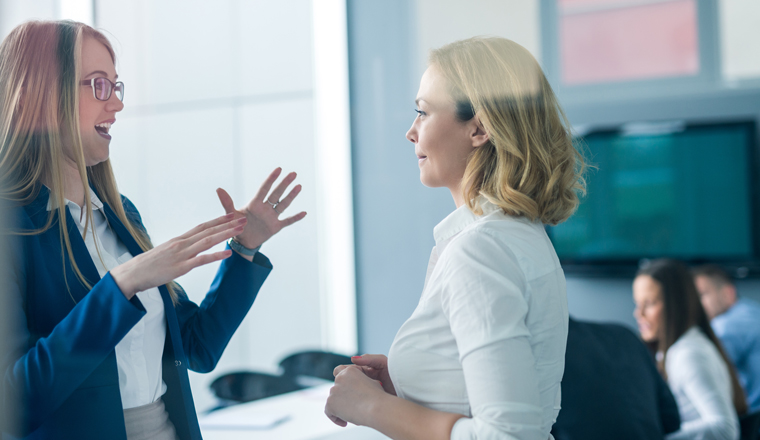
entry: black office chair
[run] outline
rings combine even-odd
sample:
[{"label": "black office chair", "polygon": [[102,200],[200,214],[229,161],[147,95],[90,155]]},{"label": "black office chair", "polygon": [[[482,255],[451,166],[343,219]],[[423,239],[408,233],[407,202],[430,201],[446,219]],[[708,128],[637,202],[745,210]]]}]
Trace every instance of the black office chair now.
[{"label": "black office chair", "polygon": [[760,411],[746,414],[740,417],[740,430],[741,434],[740,439],[743,440],[757,440],[760,436]]},{"label": "black office chair", "polygon": [[208,412],[240,403],[249,402],[290,392],[322,384],[334,380],[333,371],[336,366],[351,363],[351,357],[323,351],[305,351],[292,354],[282,360],[279,364],[282,374],[278,376],[264,373],[248,371],[235,372],[223,375],[213,381],[210,386],[211,390],[218,400],[218,404]]},{"label": "black office chair", "polygon": [[330,381],[334,381],[333,371],[338,365],[351,364],[351,357],[349,356],[323,351],[305,351],[292,354],[282,360],[279,365],[282,371],[282,375],[286,377],[297,378],[305,376]]},{"label": "black office chair", "polygon": [[302,389],[305,387],[298,385],[291,377],[278,376],[256,372],[235,372],[221,376],[213,381],[210,387],[215,396],[220,400],[220,404],[216,409],[239,403],[249,402],[286,393]]}]

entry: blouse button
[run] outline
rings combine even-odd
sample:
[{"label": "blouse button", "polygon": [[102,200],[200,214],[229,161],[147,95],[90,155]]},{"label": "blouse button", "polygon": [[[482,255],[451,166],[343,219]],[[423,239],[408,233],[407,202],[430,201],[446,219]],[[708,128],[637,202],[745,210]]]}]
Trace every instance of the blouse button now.
[{"label": "blouse button", "polygon": [[177,367],[181,365],[181,361],[177,360],[175,360],[175,366],[177,366]]}]

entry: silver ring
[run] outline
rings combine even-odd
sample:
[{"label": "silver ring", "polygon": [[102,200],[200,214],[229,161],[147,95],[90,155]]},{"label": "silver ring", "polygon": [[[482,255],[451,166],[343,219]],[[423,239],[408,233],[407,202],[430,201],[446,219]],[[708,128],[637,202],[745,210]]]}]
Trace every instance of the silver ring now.
[{"label": "silver ring", "polygon": [[280,203],[279,201],[275,203],[272,202],[267,199],[265,201],[269,204],[276,210],[277,205]]},{"label": "silver ring", "polygon": [[279,214],[281,214],[281,212],[276,209],[276,206],[280,203],[276,204],[277,205],[273,206],[273,208],[275,211],[276,212]]}]

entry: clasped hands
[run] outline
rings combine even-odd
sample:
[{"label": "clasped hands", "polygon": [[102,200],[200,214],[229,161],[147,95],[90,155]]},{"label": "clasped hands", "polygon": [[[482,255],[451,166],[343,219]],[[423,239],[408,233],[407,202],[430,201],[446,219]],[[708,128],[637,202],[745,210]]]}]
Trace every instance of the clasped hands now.
[{"label": "clasped hands", "polygon": [[296,173],[292,172],[283,179],[270,194],[270,189],[281,173],[281,168],[277,168],[266,179],[253,199],[243,209],[235,209],[233,201],[227,192],[221,188],[217,189],[217,194],[227,214],[199,225],[189,231],[131,259],[127,262],[114,268],[109,272],[127,299],[131,299],[136,293],[165,284],[199,266],[227,258],[233,254],[231,250],[202,254],[212,247],[233,237],[246,248],[256,248],[284,228],[304,218],[307,213],[301,212],[280,221],[279,216],[292,202],[301,190],[301,185],[296,185],[285,198],[280,199],[290,185],[296,178]]},{"label": "clasped hands", "polygon": [[325,413],[329,419],[339,426],[345,427],[350,422],[359,425],[369,425],[377,403],[384,398],[396,394],[387,366],[387,357],[383,355],[364,355],[351,357],[353,365],[340,365],[334,369],[335,384],[330,390],[330,394],[325,405]]}]

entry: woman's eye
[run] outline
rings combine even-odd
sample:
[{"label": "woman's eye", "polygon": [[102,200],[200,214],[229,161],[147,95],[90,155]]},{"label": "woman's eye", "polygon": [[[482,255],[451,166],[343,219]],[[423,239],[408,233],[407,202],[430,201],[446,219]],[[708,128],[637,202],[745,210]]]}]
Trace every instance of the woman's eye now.
[{"label": "woman's eye", "polygon": [[418,115],[419,116],[425,116],[426,114],[425,112],[419,109],[415,109],[415,111]]}]

